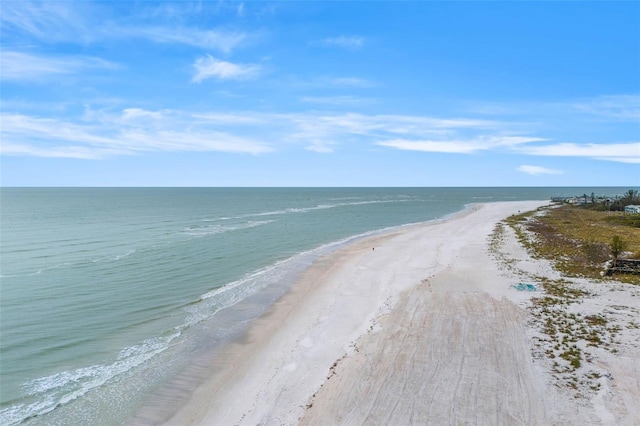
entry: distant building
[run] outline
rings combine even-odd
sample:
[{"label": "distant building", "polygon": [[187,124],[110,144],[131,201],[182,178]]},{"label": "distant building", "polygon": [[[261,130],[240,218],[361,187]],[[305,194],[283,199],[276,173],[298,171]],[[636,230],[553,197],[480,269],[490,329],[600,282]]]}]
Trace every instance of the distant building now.
[{"label": "distant building", "polygon": [[627,213],[631,213],[640,214],[640,205],[628,205],[624,207],[624,212]]},{"label": "distant building", "polygon": [[578,198],[576,197],[553,197],[551,198],[552,202],[566,203],[573,204],[577,204],[578,202]]}]

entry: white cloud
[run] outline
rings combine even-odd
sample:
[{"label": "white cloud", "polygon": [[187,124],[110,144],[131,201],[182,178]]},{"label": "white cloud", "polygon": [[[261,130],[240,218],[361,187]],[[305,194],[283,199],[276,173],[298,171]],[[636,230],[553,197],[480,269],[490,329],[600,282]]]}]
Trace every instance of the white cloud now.
[{"label": "white cloud", "polygon": [[[399,138],[394,138],[377,142],[377,145],[403,150],[411,151],[468,154],[487,150],[506,149],[507,151],[529,155],[538,156],[571,157],[586,157],[594,159],[635,164],[640,162],[640,142],[588,144],[563,143],[540,145],[535,143],[547,141],[547,139],[527,136],[510,136],[479,135],[471,137],[462,138],[450,137],[437,139]],[[451,126],[453,136],[459,135],[464,121],[456,126],[454,121]],[[445,120],[440,123],[434,123],[434,127],[447,124]]]},{"label": "white cloud", "polygon": [[352,96],[320,96],[318,97],[310,96],[300,98],[300,102],[327,105],[356,105],[369,104],[373,101],[371,99]]},{"label": "white cloud", "polygon": [[343,36],[326,38],[321,40],[320,44],[331,47],[332,46],[343,48],[352,49],[358,49],[362,47],[364,43],[365,39],[359,36]]},{"label": "white cloud", "polygon": [[350,76],[320,76],[307,79],[301,79],[289,78],[287,84],[293,87],[307,89],[309,88],[314,89],[323,88],[371,88],[378,85],[376,82],[365,78]]},{"label": "white cloud", "polygon": [[530,155],[568,157],[586,157],[603,160],[628,163],[640,163],[640,142],[631,142],[627,143],[620,143],[600,144],[590,143],[586,144],[566,143],[562,143],[539,146],[528,146],[523,148],[522,152]]},{"label": "white cloud", "polygon": [[355,113],[345,113],[347,114],[325,115],[315,118],[330,127],[341,128],[351,133],[368,134],[377,134],[381,136],[385,134],[410,134],[414,136],[426,134],[430,134],[444,130],[450,131],[460,129],[485,129],[498,128],[502,125],[496,121],[454,118],[447,119],[424,116],[400,115],[367,115]]},{"label": "white cloud", "polygon": [[522,165],[517,168],[518,171],[529,174],[534,176],[547,174],[552,175],[560,174],[564,173],[561,170],[551,169],[539,166],[527,165]]},{"label": "white cloud", "polygon": [[608,157],[594,157],[594,159],[601,160],[611,161],[616,162],[631,164],[640,164],[640,157],[619,157],[612,156]]},{"label": "white cloud", "polygon": [[[193,112],[169,109],[152,111],[134,107],[117,110],[96,110],[86,107],[84,112],[77,120],[67,119],[43,118],[21,114],[3,114],[0,137],[14,148],[4,153],[31,155],[71,156],[75,158],[90,158],[121,153],[133,154],[148,151],[214,151],[258,154],[272,150],[280,144],[298,144],[316,152],[332,152],[337,144],[383,140],[409,136],[442,135],[462,130],[479,131],[499,127],[500,123],[490,121],[462,119],[446,119],[418,116],[386,115],[298,113],[217,112]],[[511,144],[518,142],[512,138]]]},{"label": "white cloud", "polygon": [[474,138],[466,139],[440,140],[418,140],[396,139],[379,142],[376,144],[380,146],[390,147],[402,150],[429,152],[469,154],[484,150],[488,150],[503,147],[512,147],[533,142],[543,141],[544,139],[532,137],[512,136],[479,136]]},{"label": "white cloud", "polygon": [[322,140],[315,140],[310,143],[306,148],[307,150],[315,152],[324,154],[333,152],[333,146],[336,144],[332,141]]},{"label": "white cloud", "polygon": [[[251,111],[202,111],[194,112],[174,109],[150,110],[137,107],[95,110],[88,107],[78,118],[44,118],[22,114],[2,113],[0,135],[3,142],[2,151],[6,154],[82,158],[99,158],[110,155],[119,155],[158,151],[202,151],[259,154],[287,146],[301,146],[314,152],[329,153],[341,145],[354,143],[379,146],[408,151],[467,154],[489,151],[533,156],[582,157],[635,164],[640,163],[640,143],[588,144],[551,143],[538,137],[509,134],[509,124],[496,121],[461,118],[444,118],[408,115],[370,115],[354,113],[326,113],[310,112],[288,113],[266,113]],[[519,171],[543,173],[542,169],[535,169],[528,166]],[[352,99],[348,97],[329,100],[339,102],[348,102]]]},{"label": "white cloud", "polygon": [[241,32],[232,32],[216,30],[201,30],[193,28],[188,28],[180,27],[176,28],[162,27],[133,27],[127,28],[119,27],[113,29],[113,34],[122,37],[141,37],[157,43],[166,43],[183,44],[208,49],[213,49],[228,53],[248,39],[248,34]]},{"label": "white cloud", "polygon": [[328,82],[330,85],[339,86],[356,87],[365,88],[373,87],[375,85],[370,81],[365,79],[354,77],[336,77],[332,78],[328,78]]},{"label": "white cloud", "polygon": [[126,121],[132,120],[143,119],[161,120],[164,116],[162,112],[145,110],[138,108],[127,108],[123,110],[122,118]]},{"label": "white cloud", "polygon": [[29,156],[51,158],[67,158],[93,160],[119,155],[129,155],[133,152],[123,150],[93,147],[75,146],[53,146],[45,147],[26,144],[7,142],[4,141],[0,149],[3,155],[25,156]]},{"label": "white cloud", "polygon": [[143,129],[131,129],[123,131],[121,135],[126,143],[135,150],[140,151],[177,151],[243,153],[258,154],[272,150],[265,145],[239,136],[228,133],[211,130],[199,131],[191,131],[161,130],[148,132]]},{"label": "white cloud", "polygon": [[2,125],[0,131],[2,136],[3,146],[5,142],[19,144],[26,140],[35,141],[42,143],[49,143],[46,141],[60,141],[67,145],[71,143],[78,143],[86,145],[113,145],[120,144],[119,142],[99,131],[99,127],[94,125],[87,125],[68,122],[52,118],[40,118],[17,114],[1,113],[0,118]]},{"label": "white cloud", "polygon": [[357,140],[375,141],[393,139],[399,136],[410,136],[415,138],[422,136],[444,135],[455,132],[461,129],[476,129],[493,128],[500,125],[494,121],[459,119],[444,119],[420,116],[386,115],[368,115],[353,113],[343,114],[298,114],[280,115],[278,120],[283,123],[288,123],[289,131],[288,138],[297,141],[304,141],[307,145],[308,149],[319,152],[330,152],[337,141],[346,142]]},{"label": "white cloud", "polygon": [[247,126],[258,126],[267,124],[271,118],[267,116],[257,115],[250,112],[242,113],[228,113],[209,112],[205,113],[195,113],[191,115],[196,119],[200,119],[210,123],[222,126],[234,126],[238,125]]},{"label": "white cloud", "polygon": [[209,78],[214,78],[223,80],[232,79],[245,79],[252,78],[259,74],[261,70],[260,65],[250,64],[235,64],[230,62],[219,60],[209,55],[198,58],[193,65],[195,73],[191,81],[198,83]]},{"label": "white cloud", "polygon": [[521,124],[529,129],[536,128],[556,132],[562,138],[572,137],[572,134],[581,137],[589,137],[587,133],[608,135],[604,138],[620,138],[614,135],[630,130],[640,122],[640,94],[625,94],[623,95],[610,95],[579,99],[572,99],[557,101],[514,101],[502,103],[494,102],[467,102],[461,105],[466,113],[501,117],[505,119],[510,117],[511,125],[517,125],[516,120],[523,120]]},{"label": "white cloud", "polygon": [[457,141],[434,141],[430,140],[424,141],[407,140],[399,139],[395,139],[377,143],[376,145],[394,148],[402,150],[428,152],[451,153],[471,153],[477,151],[478,149],[473,142]]},{"label": "white cloud", "polygon": [[221,131],[211,127],[207,122],[176,111],[153,112],[134,108],[129,108],[118,114],[94,112],[84,117],[84,122],[73,122],[61,119],[33,117],[19,114],[0,114],[1,127],[0,136],[3,142],[0,148],[4,155],[31,155],[45,157],[60,157],[93,159],[116,155],[127,155],[157,151],[201,151],[258,154],[273,150],[268,144],[245,136]]},{"label": "white cloud", "polygon": [[40,80],[46,77],[53,75],[73,74],[82,72],[88,69],[108,69],[112,70],[120,68],[119,65],[99,58],[87,56],[59,56],[55,57],[43,56],[20,52],[8,51],[4,51],[0,57],[0,77],[2,80],[21,81],[27,81]]},{"label": "white cloud", "polygon": [[92,31],[83,16],[84,4],[79,4],[75,2],[58,2],[42,1],[38,2],[24,1],[3,1],[2,6],[2,13],[0,13],[0,19],[2,23],[2,29],[5,34],[9,31],[16,31],[27,34],[48,42],[54,41],[71,40],[75,42],[85,43],[91,40]]},{"label": "white cloud", "polygon": [[[228,53],[256,35],[245,32],[216,29],[202,29],[179,25],[147,25],[149,18],[157,22],[157,14],[146,16],[143,8],[138,9],[136,14],[129,16],[127,24],[110,19],[110,11],[107,6],[91,2],[42,1],[34,2],[26,1],[3,1],[1,17],[3,35],[25,34],[45,42],[66,42],[86,44],[101,40],[142,38],[156,43],[181,44]],[[198,13],[199,6],[192,11],[188,5],[181,5],[177,8],[167,4],[162,13],[173,18],[183,12],[190,14]],[[134,25],[130,21],[137,21]]]}]

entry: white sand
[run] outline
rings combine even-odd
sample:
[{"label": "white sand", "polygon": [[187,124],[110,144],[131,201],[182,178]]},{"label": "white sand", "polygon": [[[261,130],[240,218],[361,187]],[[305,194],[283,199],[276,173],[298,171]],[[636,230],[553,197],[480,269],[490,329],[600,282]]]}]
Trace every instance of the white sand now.
[{"label": "white sand", "polygon": [[[524,271],[553,274],[547,264],[531,260],[508,232],[501,248],[504,258],[498,262],[488,250],[488,237],[497,222],[515,212],[535,209],[544,202],[515,202],[478,205],[471,211],[442,222],[410,227],[357,242],[315,262],[299,283],[253,326],[245,342],[229,347],[219,359],[220,371],[199,388],[167,424],[229,425],[358,424],[640,424],[640,355],[633,334],[625,337],[625,356],[597,353],[601,369],[616,375],[629,372],[625,378],[601,378],[603,388],[578,400],[554,381],[546,358],[533,358],[536,328],[524,307],[531,295],[508,288]],[[640,296],[627,308],[627,313],[639,308]]]}]

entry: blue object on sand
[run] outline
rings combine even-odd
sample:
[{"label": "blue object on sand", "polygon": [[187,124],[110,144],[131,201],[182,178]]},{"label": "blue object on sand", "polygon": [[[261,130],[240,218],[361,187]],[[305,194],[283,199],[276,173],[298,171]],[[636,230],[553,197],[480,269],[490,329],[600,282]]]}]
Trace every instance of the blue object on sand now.
[{"label": "blue object on sand", "polygon": [[536,291],[538,290],[536,286],[532,284],[522,283],[517,283],[519,284],[514,284],[509,287],[516,289],[518,291]]}]

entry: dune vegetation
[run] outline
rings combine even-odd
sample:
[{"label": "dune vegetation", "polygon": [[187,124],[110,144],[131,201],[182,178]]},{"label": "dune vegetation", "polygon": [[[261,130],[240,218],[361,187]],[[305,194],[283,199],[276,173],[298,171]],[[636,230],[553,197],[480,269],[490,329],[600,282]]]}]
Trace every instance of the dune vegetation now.
[{"label": "dune vegetation", "polygon": [[[597,279],[608,279],[605,272],[615,258],[640,259],[640,215],[624,213],[619,211],[600,211],[568,205],[542,207],[536,211],[511,216],[507,221],[516,231],[522,244],[530,250],[534,256],[550,260],[558,271],[569,277],[581,277]],[[639,284],[640,276],[631,274],[615,274],[615,280],[635,284]],[[620,250],[619,243],[624,250]]]}]

